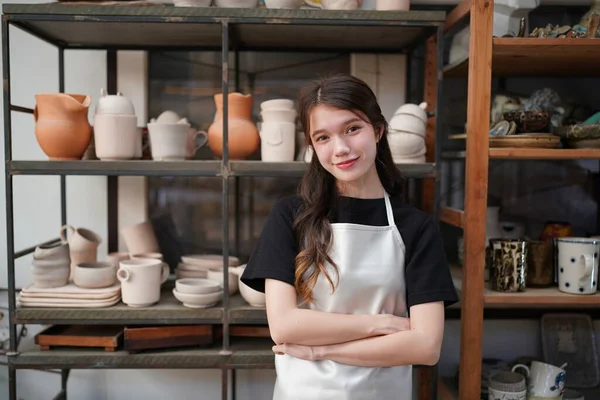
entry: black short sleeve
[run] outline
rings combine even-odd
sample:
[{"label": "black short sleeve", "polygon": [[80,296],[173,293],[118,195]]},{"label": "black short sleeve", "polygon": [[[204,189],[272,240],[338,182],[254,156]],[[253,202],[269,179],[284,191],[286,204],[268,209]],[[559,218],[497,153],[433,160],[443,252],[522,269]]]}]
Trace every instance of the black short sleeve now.
[{"label": "black short sleeve", "polygon": [[265,279],[276,279],[294,285],[295,269],[295,258],[298,252],[296,238],[292,227],[295,216],[300,204],[300,197],[293,196],[280,199],[272,209],[264,225],[257,243],[250,257],[241,279],[246,284],[255,290],[265,293]]},{"label": "black short sleeve", "polygon": [[452,280],[444,249],[442,238],[437,224],[430,216],[426,216],[416,234],[412,239],[407,249],[406,269],[407,307],[409,308],[414,305],[431,302],[444,301],[446,307],[460,301]]}]

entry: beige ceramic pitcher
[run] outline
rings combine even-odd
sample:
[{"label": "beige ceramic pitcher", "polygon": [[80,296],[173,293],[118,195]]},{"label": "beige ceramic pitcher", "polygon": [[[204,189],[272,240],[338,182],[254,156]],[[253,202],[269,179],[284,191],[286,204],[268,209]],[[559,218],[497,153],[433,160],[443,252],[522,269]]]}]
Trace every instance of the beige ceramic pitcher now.
[{"label": "beige ceramic pitcher", "polygon": [[167,264],[157,259],[144,259],[140,258],[121,261],[117,273],[117,277],[121,283],[122,301],[130,307],[146,307],[152,305],[160,300],[161,284],[167,280],[169,273],[169,268]]},{"label": "beige ceramic pitcher", "polygon": [[[63,243],[68,243],[69,247],[71,263],[71,276],[76,265],[82,263],[97,262],[97,249],[101,242],[101,237],[92,231],[84,228],[75,228],[69,225],[63,225],[60,230],[60,238]],[[66,231],[69,231],[69,238],[67,240]]]}]

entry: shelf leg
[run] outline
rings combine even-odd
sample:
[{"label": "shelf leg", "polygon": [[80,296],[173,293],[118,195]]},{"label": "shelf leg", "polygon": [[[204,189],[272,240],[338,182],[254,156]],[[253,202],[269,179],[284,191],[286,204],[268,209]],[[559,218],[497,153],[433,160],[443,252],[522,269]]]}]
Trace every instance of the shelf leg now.
[{"label": "shelf leg", "polygon": [[222,400],[229,400],[228,395],[229,368],[223,367],[221,371],[222,371]]},{"label": "shelf leg", "polygon": [[484,275],[487,195],[488,190],[489,146],[489,131],[491,90],[492,38],[493,16],[493,0],[473,0],[471,4],[470,25],[471,30],[468,84],[465,193],[464,222],[464,257],[461,311],[461,325],[459,399],[479,399],[481,394],[481,375],[484,291]]},{"label": "shelf leg", "polygon": [[9,368],[9,400],[17,400],[17,393],[16,370],[15,368],[9,365],[8,370]]},{"label": "shelf leg", "polygon": [[70,374],[70,369],[62,369],[61,372],[61,387],[63,394],[63,400],[67,400],[68,396],[67,385],[68,385],[68,381]]},{"label": "shelf leg", "polygon": [[[118,219],[118,176],[109,176],[107,179],[107,197],[108,230],[107,234],[108,236],[108,252],[117,252],[119,240],[118,233],[118,228],[119,224]],[[117,93],[117,50],[107,50],[107,89],[108,93]]]},{"label": "shelf leg", "polygon": [[[13,183],[12,174],[10,168],[10,162],[12,159],[12,124],[10,107],[11,103],[10,53],[9,26],[9,22],[4,16],[1,23],[2,25],[2,58],[3,80],[4,122],[4,142],[5,180],[6,222],[6,246],[9,312],[9,352],[15,354],[18,350],[18,345],[17,328],[14,321],[15,317],[16,300],[15,296],[14,233],[13,204]],[[11,360],[12,354],[7,357],[8,364],[9,380],[9,400],[17,400],[17,391],[16,370],[11,364]]]},{"label": "shelf leg", "polygon": [[[67,225],[67,215],[66,180],[66,175],[60,175],[60,194],[61,222],[61,226]],[[60,94],[65,92],[65,78],[64,55],[64,48],[59,46],[58,51],[59,90]]]},{"label": "shelf leg", "polygon": [[231,400],[236,400],[236,390],[237,376],[236,369],[231,369]]}]

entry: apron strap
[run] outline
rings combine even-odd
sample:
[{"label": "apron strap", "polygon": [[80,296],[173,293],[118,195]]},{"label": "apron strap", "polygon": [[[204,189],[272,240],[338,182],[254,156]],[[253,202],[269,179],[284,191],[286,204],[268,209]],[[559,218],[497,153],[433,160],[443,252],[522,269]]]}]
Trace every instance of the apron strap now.
[{"label": "apron strap", "polygon": [[393,211],[389,197],[389,196],[385,190],[384,192],[384,199],[386,208],[386,212],[389,226],[395,226]]}]

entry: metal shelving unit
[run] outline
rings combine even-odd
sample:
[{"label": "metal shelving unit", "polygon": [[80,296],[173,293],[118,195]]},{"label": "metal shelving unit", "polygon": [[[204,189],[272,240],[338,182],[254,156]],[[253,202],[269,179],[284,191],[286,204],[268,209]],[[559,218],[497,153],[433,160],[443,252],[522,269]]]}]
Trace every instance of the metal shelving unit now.
[{"label": "metal shelving unit", "polygon": [[[240,296],[231,296],[225,291],[222,303],[210,309],[188,309],[179,304],[165,288],[159,304],[145,309],[130,308],[123,304],[101,309],[16,308],[14,260],[34,251],[35,246],[17,252],[14,245],[13,192],[13,180],[20,175],[61,175],[61,223],[67,223],[65,175],[107,175],[108,203],[108,251],[118,251],[117,176],[195,176],[218,177],[222,178],[223,264],[226,268],[231,248],[229,241],[229,199],[231,178],[250,176],[300,177],[307,167],[303,162],[275,163],[230,160],[227,148],[227,118],[223,122],[224,157],[220,160],[170,162],[140,160],[119,162],[97,161],[46,161],[12,160],[12,112],[32,113],[31,109],[11,104],[9,25],[13,25],[57,47],[59,52],[59,91],[64,93],[64,49],[103,49],[107,51],[107,89],[110,94],[116,92],[116,70],[117,50],[167,50],[222,51],[222,93],[230,92],[228,63],[230,51],[317,51],[389,53],[409,52],[429,38],[437,39],[437,92],[441,91],[444,11],[419,11],[399,12],[251,9],[197,8],[179,8],[164,4],[130,6],[124,2],[118,5],[63,3],[35,4],[4,4],[2,24],[4,101],[4,121],[7,236],[7,255],[11,340],[8,355],[10,400],[16,400],[16,369],[61,369],[62,390],[54,398],[66,400],[68,375],[71,369],[136,368],[216,368],[222,370],[222,399],[228,399],[231,388],[235,397],[235,368],[274,368],[270,340],[230,338],[230,324],[267,324],[265,310],[249,307]],[[102,324],[106,325],[193,324],[218,323],[223,327],[223,341],[212,348],[132,354],[122,351],[111,353],[89,351],[18,349],[16,324]],[[439,194],[438,166],[439,152],[435,151],[435,162],[420,164],[401,164],[401,168],[407,178],[434,178],[435,196]],[[439,126],[427,139],[436,142],[440,132]],[[227,96],[224,96],[223,113],[228,113]],[[433,213],[438,217],[438,202],[436,198]],[[224,286],[228,287],[228,274],[224,272]],[[433,111],[439,117],[437,106]]]}]

